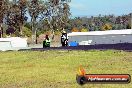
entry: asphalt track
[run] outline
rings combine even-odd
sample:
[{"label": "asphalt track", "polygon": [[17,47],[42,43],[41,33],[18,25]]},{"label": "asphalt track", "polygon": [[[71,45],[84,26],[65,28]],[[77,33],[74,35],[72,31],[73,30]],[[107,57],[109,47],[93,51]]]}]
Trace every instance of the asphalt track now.
[{"label": "asphalt track", "polygon": [[[34,51],[39,51],[52,50],[111,50],[109,49],[113,50],[117,50],[130,51],[131,53],[132,49],[132,43],[121,43],[117,44],[106,44],[92,45],[84,45],[73,47],[68,46],[66,47],[56,47],[42,48],[32,48],[29,50]],[[22,51],[21,49],[20,51]]]}]

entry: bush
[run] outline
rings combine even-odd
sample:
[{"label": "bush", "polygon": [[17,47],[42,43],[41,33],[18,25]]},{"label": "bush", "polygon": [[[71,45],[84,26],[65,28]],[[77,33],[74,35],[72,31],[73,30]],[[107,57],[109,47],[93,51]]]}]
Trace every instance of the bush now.
[{"label": "bush", "polygon": [[81,32],[88,32],[88,29],[84,28],[83,29],[82,27]]},{"label": "bush", "polygon": [[108,23],[106,23],[106,24],[102,26],[102,30],[104,31],[107,30],[111,30],[112,29],[112,25]]},{"label": "bush", "polygon": [[72,32],[79,32],[79,31],[75,26],[72,30]]},{"label": "bush", "polygon": [[23,27],[23,35],[29,37],[31,37],[32,33],[32,32],[29,28],[25,27]]}]

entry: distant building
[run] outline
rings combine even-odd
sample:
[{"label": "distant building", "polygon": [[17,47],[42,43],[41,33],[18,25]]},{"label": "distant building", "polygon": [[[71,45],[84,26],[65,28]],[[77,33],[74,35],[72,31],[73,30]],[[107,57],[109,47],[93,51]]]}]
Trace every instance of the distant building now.
[{"label": "distant building", "polygon": [[68,34],[69,39],[67,40],[70,42],[76,42],[80,45],[90,45],[105,44],[110,44],[125,43],[132,43],[132,29],[126,29],[122,30],[113,30],[103,31],[99,31],[83,32],[73,32]]}]

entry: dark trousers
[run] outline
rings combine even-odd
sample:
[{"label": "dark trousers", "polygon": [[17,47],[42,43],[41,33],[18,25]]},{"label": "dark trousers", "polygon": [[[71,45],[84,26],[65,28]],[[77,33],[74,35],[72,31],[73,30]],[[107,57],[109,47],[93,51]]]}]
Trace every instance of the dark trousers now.
[{"label": "dark trousers", "polygon": [[62,43],[62,46],[68,46],[68,40],[63,40],[65,41],[60,43]]}]

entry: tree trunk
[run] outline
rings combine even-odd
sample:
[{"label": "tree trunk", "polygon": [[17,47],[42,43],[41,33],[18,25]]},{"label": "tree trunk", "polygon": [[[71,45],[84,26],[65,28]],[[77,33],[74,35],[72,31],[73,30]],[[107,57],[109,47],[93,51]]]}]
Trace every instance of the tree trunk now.
[{"label": "tree trunk", "polygon": [[32,17],[32,44],[35,44],[36,42],[36,28],[35,24],[36,20],[35,17]]},{"label": "tree trunk", "polygon": [[51,38],[53,42],[55,35],[54,29],[51,30],[52,35]]},{"label": "tree trunk", "polygon": [[3,36],[3,25],[2,27],[3,21],[3,15],[0,15],[1,16],[0,19],[0,38],[4,37]]},{"label": "tree trunk", "polygon": [[22,13],[23,11],[21,7],[21,20],[19,24],[20,28],[20,35],[24,34],[23,33],[23,28],[22,30],[23,26],[23,23],[22,18],[23,20]]},{"label": "tree trunk", "polygon": [[0,38],[4,37],[2,36],[3,34],[2,22],[1,24],[0,22]]},{"label": "tree trunk", "polygon": [[21,36],[23,34],[22,31],[23,26],[21,22],[19,25],[20,26],[20,30],[19,31]]}]

